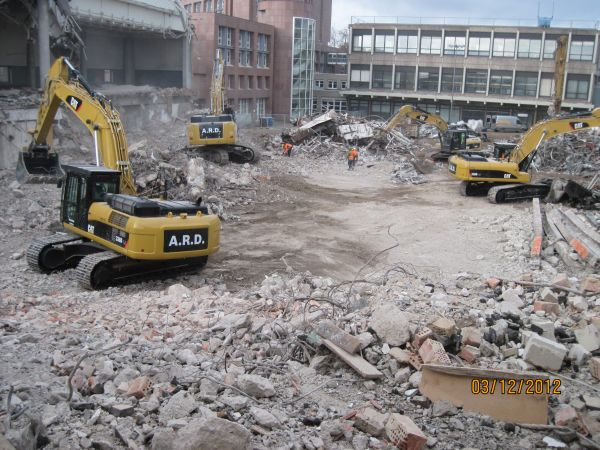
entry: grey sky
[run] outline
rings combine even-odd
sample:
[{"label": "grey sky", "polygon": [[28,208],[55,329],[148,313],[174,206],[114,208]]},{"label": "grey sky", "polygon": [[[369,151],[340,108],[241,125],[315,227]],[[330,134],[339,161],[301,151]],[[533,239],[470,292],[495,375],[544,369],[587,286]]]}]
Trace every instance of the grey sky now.
[{"label": "grey sky", "polygon": [[[538,12],[538,0],[365,0],[333,0],[333,26],[337,29],[346,27],[350,22],[351,16],[388,16],[421,17],[483,18],[512,19],[527,19],[536,20]],[[600,0],[554,0],[554,20],[571,20],[600,21]],[[552,0],[541,0],[541,16],[550,16],[552,12]]]}]

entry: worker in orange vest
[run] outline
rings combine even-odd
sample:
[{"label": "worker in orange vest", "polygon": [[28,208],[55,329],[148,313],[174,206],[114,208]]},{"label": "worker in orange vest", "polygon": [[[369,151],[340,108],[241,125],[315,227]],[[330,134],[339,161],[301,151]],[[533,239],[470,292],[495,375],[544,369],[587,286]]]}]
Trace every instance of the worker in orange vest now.
[{"label": "worker in orange vest", "polygon": [[290,143],[287,142],[283,143],[283,152],[284,156],[292,157],[291,156],[293,145]]},{"label": "worker in orange vest", "polygon": [[358,160],[359,153],[356,147],[352,147],[349,151],[347,156],[348,162],[348,169],[350,170],[354,170],[355,165],[357,160]]}]

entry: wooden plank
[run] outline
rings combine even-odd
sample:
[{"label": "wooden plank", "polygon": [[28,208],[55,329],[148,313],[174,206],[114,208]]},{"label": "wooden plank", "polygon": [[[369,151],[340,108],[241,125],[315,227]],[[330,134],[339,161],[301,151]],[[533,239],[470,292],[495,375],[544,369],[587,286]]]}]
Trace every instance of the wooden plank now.
[{"label": "wooden plank", "polygon": [[325,346],[364,378],[369,379],[374,379],[383,377],[383,373],[381,372],[374,366],[369,363],[361,357],[357,355],[350,354],[327,339],[323,339],[322,341]]},{"label": "wooden plank", "polygon": [[315,327],[315,330],[321,337],[330,341],[347,352],[353,354],[359,351],[361,347],[361,343],[359,339],[336,326],[331,320],[320,321]]},{"label": "wooden plank", "polygon": [[[526,394],[526,389],[529,385],[536,386],[535,380],[540,380],[536,384],[549,385],[551,391],[556,385],[544,374],[502,371],[433,365],[422,365],[422,377],[419,387],[420,392],[432,401],[447,400],[458,406],[470,411],[486,414],[498,420],[516,423],[547,424],[548,420],[548,394]],[[522,386],[520,390],[508,388]]]}]

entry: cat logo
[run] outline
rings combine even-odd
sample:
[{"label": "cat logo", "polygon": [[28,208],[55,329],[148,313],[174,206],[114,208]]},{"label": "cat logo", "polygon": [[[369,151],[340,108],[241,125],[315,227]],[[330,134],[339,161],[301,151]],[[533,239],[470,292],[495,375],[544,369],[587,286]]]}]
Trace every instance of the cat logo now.
[{"label": "cat logo", "polygon": [[579,130],[584,129],[589,127],[589,124],[585,122],[570,122],[570,125],[573,130]]},{"label": "cat logo", "polygon": [[82,104],[82,100],[76,97],[72,96],[68,96],[66,100],[66,101],[69,105],[74,111],[78,112]]},{"label": "cat logo", "polygon": [[417,117],[416,115],[416,120],[425,122],[426,120],[427,122],[428,116],[426,115],[418,115]]}]

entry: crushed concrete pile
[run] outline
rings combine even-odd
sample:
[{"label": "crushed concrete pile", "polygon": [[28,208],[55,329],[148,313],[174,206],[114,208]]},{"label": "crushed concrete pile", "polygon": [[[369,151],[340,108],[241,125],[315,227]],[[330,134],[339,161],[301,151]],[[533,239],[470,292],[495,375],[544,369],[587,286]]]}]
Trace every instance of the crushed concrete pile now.
[{"label": "crushed concrete pile", "polygon": [[23,88],[25,89],[4,89],[0,90],[0,115],[2,110],[11,109],[37,108],[39,106],[40,98],[39,92],[35,89]]},{"label": "crushed concrete pile", "polygon": [[[352,282],[292,272],[270,274],[262,283],[233,294],[218,280],[191,275],[165,288],[153,282],[100,292],[73,292],[68,282],[63,290],[50,289],[27,294],[17,284],[4,290],[0,323],[2,402],[11,419],[2,421],[3,433],[19,448],[30,448],[36,444],[62,448],[139,448],[166,449],[195,448],[210,441],[214,448],[389,448],[393,446],[415,448],[532,448],[548,443],[588,445],[600,438],[600,359],[595,356],[600,348],[600,277],[577,277],[540,270],[514,282],[468,273],[436,275],[402,263],[380,267]],[[506,396],[514,409],[508,418],[494,408],[490,393],[459,393],[459,399],[435,388],[436,383],[448,383],[445,373],[430,364],[456,371],[470,385],[472,379],[548,381],[549,396],[539,395],[533,408],[526,394]],[[549,421],[556,429],[531,426]],[[549,285],[537,288],[531,281]]]},{"label": "crushed concrete pile", "polygon": [[588,176],[594,176],[600,169],[600,132],[597,128],[592,130],[571,134],[557,136],[542,144],[538,153],[536,163],[541,171],[553,171],[571,175]]}]

